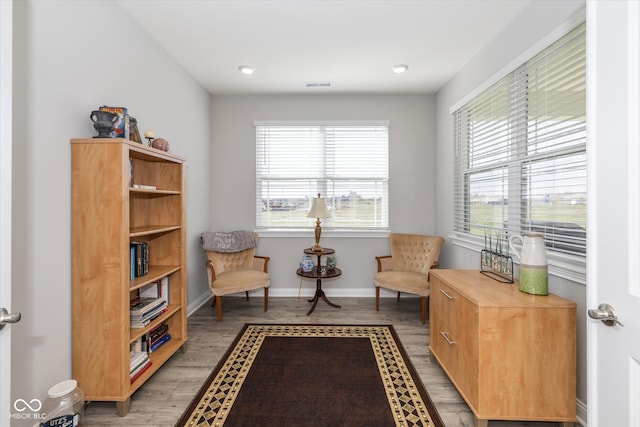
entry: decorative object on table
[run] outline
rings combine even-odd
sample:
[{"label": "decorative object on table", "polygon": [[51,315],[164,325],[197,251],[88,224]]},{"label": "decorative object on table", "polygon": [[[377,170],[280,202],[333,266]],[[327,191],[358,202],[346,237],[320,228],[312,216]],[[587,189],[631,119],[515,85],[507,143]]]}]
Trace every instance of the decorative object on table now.
[{"label": "decorative object on table", "polygon": [[509,254],[509,241],[498,232],[493,236],[485,230],[484,238],[485,242],[484,248],[481,252],[481,273],[503,283],[513,283],[513,261]]},{"label": "decorative object on table", "polygon": [[315,251],[311,248],[307,248],[303,250],[304,254],[311,256],[315,256],[317,259],[316,268],[309,271],[305,271],[301,268],[297,269],[296,273],[299,277],[314,279],[316,280],[316,290],[314,296],[307,301],[313,304],[307,313],[309,316],[314,310],[317,304],[320,299],[330,306],[337,308],[341,308],[341,306],[333,303],[327,297],[322,289],[322,280],[335,278],[340,276],[342,273],[340,269],[336,268],[329,270],[324,266],[322,264],[322,256],[326,256],[335,253],[335,250],[330,248],[325,248],[321,251]]},{"label": "decorative object on table", "polygon": [[155,137],[155,135],[154,131],[148,130],[144,132],[144,138],[148,140],[148,145],[151,146],[152,142]]},{"label": "decorative object on table", "polygon": [[310,273],[314,268],[314,263],[313,259],[310,255],[306,254],[304,254],[299,264],[302,271],[306,273]]},{"label": "decorative object on table", "polygon": [[[519,290],[525,293],[537,295],[548,295],[548,268],[545,244],[544,239],[544,234],[539,232],[526,231],[523,238],[518,235],[511,236],[509,240],[509,246],[511,249],[520,260],[519,281]],[[518,239],[522,244],[522,248],[519,252],[513,243]]]},{"label": "decorative object on table", "polygon": [[115,134],[116,127],[119,120],[119,116],[113,113],[105,111],[96,110],[91,112],[90,118],[94,124],[94,128],[99,134],[93,138],[113,138]]},{"label": "decorative object on table", "polygon": [[157,149],[164,151],[169,151],[169,143],[166,139],[162,138],[154,138],[151,142],[150,146]]},{"label": "decorative object on table", "polygon": [[315,229],[315,245],[311,248],[313,252],[322,252],[323,248],[319,245],[321,234],[321,223],[320,218],[331,218],[331,212],[327,208],[326,203],[326,199],[319,197],[322,195],[318,192],[318,197],[313,199],[311,208],[307,215],[308,218],[317,218]]},{"label": "decorative object on table", "polygon": [[335,256],[336,255],[328,255],[326,259],[326,266],[329,271],[331,271],[335,269],[337,265],[337,260]]},{"label": "decorative object on table", "polygon": [[115,137],[120,138],[129,139],[130,135],[129,118],[128,111],[126,107],[113,107],[104,105],[99,108],[100,111],[105,111],[119,115],[120,120],[116,127],[115,132]]},{"label": "decorative object on table", "polygon": [[137,124],[137,120],[133,117],[129,116],[129,138],[130,140],[138,143],[142,143],[142,142]]}]

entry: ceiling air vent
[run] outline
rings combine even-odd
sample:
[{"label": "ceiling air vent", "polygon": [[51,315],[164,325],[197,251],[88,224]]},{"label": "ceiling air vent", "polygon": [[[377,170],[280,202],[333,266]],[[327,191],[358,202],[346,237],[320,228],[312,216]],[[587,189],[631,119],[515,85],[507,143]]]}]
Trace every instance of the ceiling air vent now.
[{"label": "ceiling air vent", "polygon": [[306,82],[305,85],[308,88],[328,88],[332,86],[332,83],[330,82]]}]

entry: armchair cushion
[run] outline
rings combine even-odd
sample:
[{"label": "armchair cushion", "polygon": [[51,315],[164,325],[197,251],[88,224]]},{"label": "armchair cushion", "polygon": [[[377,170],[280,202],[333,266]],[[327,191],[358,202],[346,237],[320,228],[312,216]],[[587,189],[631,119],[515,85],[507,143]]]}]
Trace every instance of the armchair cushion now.
[{"label": "armchair cushion", "polygon": [[429,296],[429,284],[427,278],[428,276],[424,274],[411,271],[385,271],[376,274],[375,279],[375,286],[389,289],[401,292],[405,292],[422,296]]},{"label": "armchair cushion", "polygon": [[242,292],[259,288],[266,288],[270,286],[270,279],[268,274],[262,271],[252,270],[246,270],[242,271],[228,271],[220,274],[216,274],[215,284],[212,289],[215,295],[219,295],[221,296],[234,293]]}]

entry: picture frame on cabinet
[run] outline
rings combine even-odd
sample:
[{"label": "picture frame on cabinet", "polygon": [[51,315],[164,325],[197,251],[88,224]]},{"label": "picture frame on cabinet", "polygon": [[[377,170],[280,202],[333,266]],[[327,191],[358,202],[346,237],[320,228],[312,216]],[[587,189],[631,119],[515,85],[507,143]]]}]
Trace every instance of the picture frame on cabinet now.
[{"label": "picture frame on cabinet", "polygon": [[129,139],[132,141],[142,144],[142,142],[137,123],[137,121],[134,117],[130,116],[129,117]]}]

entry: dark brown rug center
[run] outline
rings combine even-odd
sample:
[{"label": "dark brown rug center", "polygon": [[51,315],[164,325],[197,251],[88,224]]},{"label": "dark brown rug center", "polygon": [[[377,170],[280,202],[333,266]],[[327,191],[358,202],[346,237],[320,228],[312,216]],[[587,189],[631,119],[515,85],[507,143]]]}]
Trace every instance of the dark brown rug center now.
[{"label": "dark brown rug center", "polygon": [[439,427],[443,425],[426,391],[391,326],[283,325],[245,325],[223,359],[212,373],[179,421],[176,426],[308,426],[428,426]]}]

